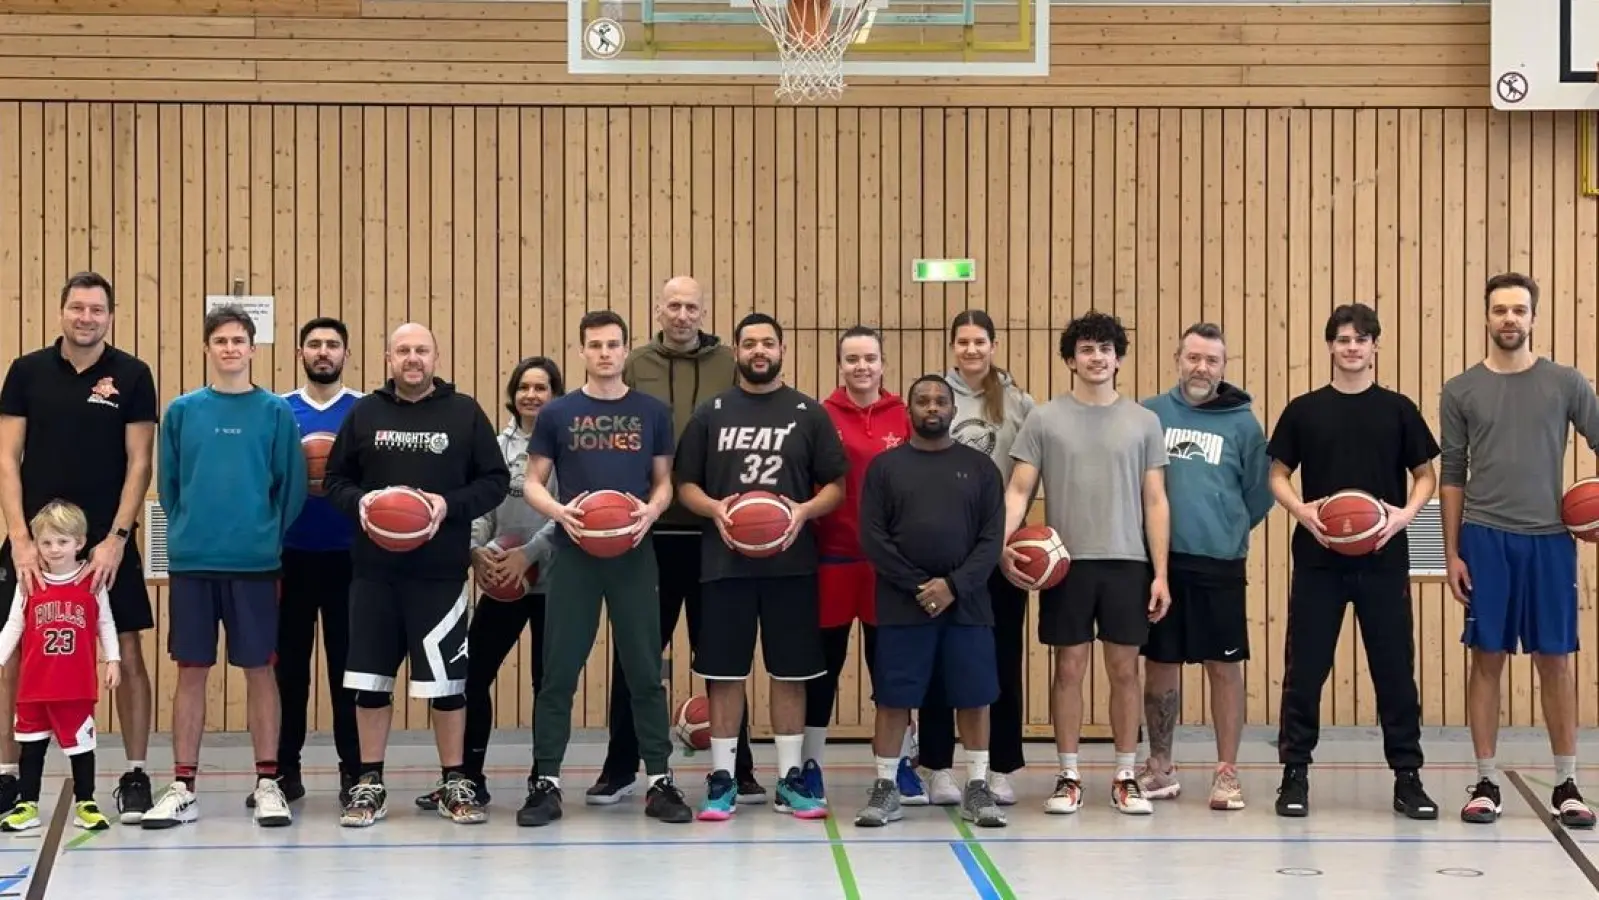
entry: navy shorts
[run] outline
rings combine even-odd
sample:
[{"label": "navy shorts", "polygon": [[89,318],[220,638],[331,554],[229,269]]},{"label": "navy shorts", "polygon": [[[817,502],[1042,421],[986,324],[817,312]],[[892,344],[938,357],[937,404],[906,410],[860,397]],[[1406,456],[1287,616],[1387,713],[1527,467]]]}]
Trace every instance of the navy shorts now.
[{"label": "navy shorts", "polygon": [[280,583],[276,578],[238,578],[171,574],[169,584],[168,652],[180,666],[204,667],[216,664],[219,622],[223,623],[229,664],[241,668],[261,668],[275,663],[278,634]]},{"label": "navy shorts", "polygon": [[893,709],[916,709],[921,706],[934,678],[938,676],[946,704],[955,710],[988,707],[999,698],[998,671],[993,630],[990,626],[954,624],[946,619],[935,619],[927,624],[905,625],[879,625],[877,629],[873,699],[877,706]]},{"label": "navy shorts", "polygon": [[1472,523],[1462,523],[1459,538],[1459,553],[1467,567],[1471,584],[1462,643],[1476,649],[1491,652],[1567,655],[1579,650],[1578,623],[1577,558],[1575,540],[1567,533],[1532,535],[1516,534]]}]

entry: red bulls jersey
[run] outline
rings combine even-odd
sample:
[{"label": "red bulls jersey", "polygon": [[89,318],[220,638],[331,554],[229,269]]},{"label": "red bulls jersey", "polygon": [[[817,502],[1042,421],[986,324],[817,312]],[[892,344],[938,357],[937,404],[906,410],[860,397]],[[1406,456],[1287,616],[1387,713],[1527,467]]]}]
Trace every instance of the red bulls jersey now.
[{"label": "red bulls jersey", "polygon": [[43,702],[99,699],[96,641],[100,642],[107,660],[119,659],[117,641],[107,593],[92,591],[86,567],[66,576],[45,575],[45,586],[24,599],[19,586],[6,624],[0,632],[0,661],[9,666],[14,657],[21,659],[17,674],[18,702]]}]

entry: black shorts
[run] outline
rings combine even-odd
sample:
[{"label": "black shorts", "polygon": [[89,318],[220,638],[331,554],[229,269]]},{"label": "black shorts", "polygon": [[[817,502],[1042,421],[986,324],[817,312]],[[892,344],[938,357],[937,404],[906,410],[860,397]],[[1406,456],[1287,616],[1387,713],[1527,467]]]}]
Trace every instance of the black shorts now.
[{"label": "black shorts", "polygon": [[1167,582],[1173,603],[1165,617],[1151,626],[1141,654],[1151,661],[1172,664],[1194,664],[1208,662],[1242,662],[1249,659],[1247,608],[1247,582],[1244,576],[1215,571],[1198,571],[1172,566]]},{"label": "black shorts", "polygon": [[1148,618],[1152,568],[1147,562],[1124,560],[1074,560],[1061,584],[1041,593],[1037,637],[1042,644],[1057,647],[1085,644],[1097,639],[1105,643],[1142,647],[1150,631]]},{"label": "black shorts", "polygon": [[[126,634],[154,628],[153,610],[144,576],[138,543],[138,532],[136,528],[125,544],[121,563],[108,593],[110,606],[118,634]],[[0,548],[0,594],[3,594],[6,614],[15,595],[15,587],[10,542],[6,541]],[[85,552],[92,552],[94,544],[90,543]]]},{"label": "black shorts", "polygon": [[776,680],[803,681],[824,676],[827,668],[821,633],[816,576],[812,574],[798,577],[722,579],[703,583],[700,635],[693,654],[692,672],[707,680],[745,680],[751,675],[758,632],[768,675]]},{"label": "black shorts", "polygon": [[392,692],[400,664],[409,657],[410,668],[409,696],[422,700],[464,694],[468,659],[468,597],[466,581],[410,579],[376,579],[356,574],[350,588],[350,635],[343,686],[350,689],[382,693]]}]

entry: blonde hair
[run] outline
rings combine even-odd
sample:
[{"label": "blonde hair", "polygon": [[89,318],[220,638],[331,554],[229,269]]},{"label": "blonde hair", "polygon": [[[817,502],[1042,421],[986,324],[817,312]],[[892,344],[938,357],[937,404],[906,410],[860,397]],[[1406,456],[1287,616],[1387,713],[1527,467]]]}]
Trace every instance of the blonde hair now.
[{"label": "blonde hair", "polygon": [[87,534],[87,522],[85,514],[80,507],[65,501],[53,500],[37,513],[30,522],[31,531],[36,539],[44,533],[53,533],[76,539],[85,539]]}]

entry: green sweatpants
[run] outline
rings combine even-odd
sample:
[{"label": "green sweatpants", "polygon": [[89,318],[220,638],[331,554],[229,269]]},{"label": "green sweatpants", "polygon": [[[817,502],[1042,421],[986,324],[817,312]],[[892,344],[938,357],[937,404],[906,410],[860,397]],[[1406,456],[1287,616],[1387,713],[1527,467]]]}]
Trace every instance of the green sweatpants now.
[{"label": "green sweatpants", "polygon": [[647,538],[638,547],[617,558],[599,559],[564,541],[558,545],[549,578],[544,625],[542,686],[536,695],[533,726],[534,760],[539,775],[557,778],[570,737],[573,698],[598,632],[602,598],[610,620],[614,650],[627,682],[640,751],[648,775],[667,774],[671,749],[666,692],[661,680],[661,647],[657,565],[653,542]]}]

